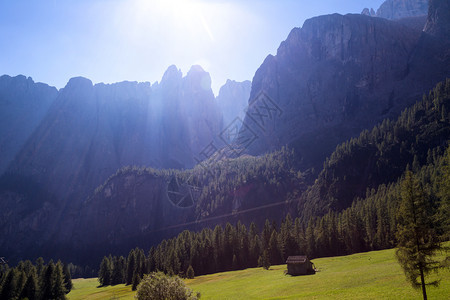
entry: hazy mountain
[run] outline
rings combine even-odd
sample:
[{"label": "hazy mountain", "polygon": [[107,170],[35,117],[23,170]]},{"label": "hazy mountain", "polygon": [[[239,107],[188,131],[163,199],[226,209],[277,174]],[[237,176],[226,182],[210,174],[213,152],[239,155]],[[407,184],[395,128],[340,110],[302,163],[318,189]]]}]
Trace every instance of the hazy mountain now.
[{"label": "hazy mountain", "polygon": [[398,19],[423,15],[426,15],[428,11],[428,0],[388,0],[381,4],[381,5],[376,12],[376,16],[379,17],[393,20],[394,19]]},{"label": "hazy mountain", "polygon": [[203,148],[217,136],[222,126],[222,116],[215,102],[210,85],[210,75],[198,66],[194,66],[184,78],[176,66],[171,66],[165,73],[160,83],[152,86],[148,83],[124,82],[113,84],[93,84],[90,80],[80,77],[71,79],[65,87],[58,92],[50,109],[11,163],[7,171],[0,179],[0,199],[2,206],[1,248],[8,252],[10,248],[27,251],[36,244],[45,244],[63,220],[70,220],[76,216],[82,201],[119,168],[130,165],[149,166],[160,168],[192,168]]},{"label": "hazy mountain", "polygon": [[123,82],[109,85],[103,84],[92,85],[91,81],[81,77],[71,79],[64,89],[60,91],[53,106],[10,167],[8,172],[33,178],[59,198],[85,196],[123,165],[140,165],[171,168],[189,168],[195,164],[194,156],[217,135],[221,128],[220,113],[214,101],[209,75],[199,67],[193,67],[184,78],[181,72],[173,66],[167,70],[159,84],[151,87],[149,83]]},{"label": "hazy mountain", "polygon": [[57,89],[42,83],[35,83],[30,77],[20,76],[12,77],[5,75],[0,77],[0,171],[0,175],[4,172],[9,164],[20,150],[28,138],[43,119],[57,95]]},{"label": "hazy mountain", "polygon": [[251,87],[251,82],[249,81],[237,82],[233,80],[227,80],[227,82],[220,88],[218,96],[216,98],[217,103],[221,110],[223,114],[223,120],[224,126],[227,126],[233,122],[237,118],[243,120],[245,116],[246,109],[248,105]]}]

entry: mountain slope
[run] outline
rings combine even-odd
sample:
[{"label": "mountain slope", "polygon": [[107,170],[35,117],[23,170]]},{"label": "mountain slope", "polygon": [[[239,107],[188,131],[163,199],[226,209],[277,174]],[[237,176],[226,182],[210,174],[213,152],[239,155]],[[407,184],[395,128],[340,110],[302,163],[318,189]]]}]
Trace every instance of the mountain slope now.
[{"label": "mountain slope", "polygon": [[12,77],[5,75],[0,77],[0,174],[2,174],[23,146],[27,140],[42,120],[57,96],[57,89],[41,83],[35,83],[30,77],[20,76]]},{"label": "mountain slope", "polygon": [[339,145],[330,157],[325,161],[323,169],[315,182],[302,197],[299,208],[304,218],[308,219],[313,216],[322,215],[330,210],[339,211],[350,206],[356,198],[365,196],[366,190],[376,188],[381,184],[387,184],[395,181],[402,175],[408,164],[415,169],[433,160],[437,152],[443,153],[450,140],[450,78],[445,83],[440,83],[424,100],[405,110],[397,120],[393,121],[387,120],[375,127],[370,131],[365,131],[358,137]]}]

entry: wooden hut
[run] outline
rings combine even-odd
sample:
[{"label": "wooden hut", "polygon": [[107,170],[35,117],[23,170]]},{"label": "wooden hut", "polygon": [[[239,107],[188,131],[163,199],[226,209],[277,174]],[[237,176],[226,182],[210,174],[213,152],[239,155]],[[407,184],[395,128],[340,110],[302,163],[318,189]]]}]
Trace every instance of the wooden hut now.
[{"label": "wooden hut", "polygon": [[294,275],[292,276],[301,275],[313,274],[315,273],[314,264],[306,257],[308,256],[289,256],[286,261],[287,267],[287,274]]}]

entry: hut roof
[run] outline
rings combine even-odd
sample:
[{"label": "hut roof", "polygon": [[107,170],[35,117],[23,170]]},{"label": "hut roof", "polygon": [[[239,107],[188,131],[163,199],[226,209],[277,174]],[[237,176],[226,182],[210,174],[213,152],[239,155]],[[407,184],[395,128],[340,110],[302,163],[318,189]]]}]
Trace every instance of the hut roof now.
[{"label": "hut roof", "polygon": [[287,259],[286,263],[289,264],[302,264],[308,261],[308,260],[307,256],[289,256]]}]

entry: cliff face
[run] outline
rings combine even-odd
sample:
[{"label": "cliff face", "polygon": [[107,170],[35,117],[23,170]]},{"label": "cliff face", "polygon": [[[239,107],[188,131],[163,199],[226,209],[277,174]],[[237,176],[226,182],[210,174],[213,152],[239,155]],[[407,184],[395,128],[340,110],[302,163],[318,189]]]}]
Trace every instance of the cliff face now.
[{"label": "cliff face", "polygon": [[30,77],[20,76],[12,77],[5,75],[0,77],[0,174],[2,174],[20,150],[28,138],[43,119],[57,95],[57,89],[41,83],[35,83]]},{"label": "cliff face", "polygon": [[234,119],[238,117],[239,119],[243,120],[245,116],[245,112],[248,104],[250,94],[251,86],[251,82],[249,81],[237,82],[233,80],[228,80],[220,89],[219,94],[216,99],[218,105],[222,111],[223,115],[223,119],[224,127],[232,123]]},{"label": "cliff face", "polygon": [[450,41],[450,2],[446,0],[430,0],[430,9],[429,9],[427,22],[425,26],[424,31],[434,36],[443,40]]},{"label": "cliff face", "polygon": [[379,17],[393,20],[394,19],[398,19],[423,15],[426,15],[428,11],[428,0],[387,0],[379,7],[376,13],[376,16]]},{"label": "cliff face", "polygon": [[[325,157],[330,154],[338,143],[358,134],[362,130],[372,126],[382,119],[395,116],[405,107],[409,105],[436,83],[450,74],[449,58],[442,55],[443,48],[438,43],[432,42],[422,32],[405,26],[398,22],[361,15],[339,15],[335,14],[306,20],[302,28],[293,29],[285,42],[280,45],[276,56],[268,56],[253,78],[250,101],[257,99],[263,90],[266,101],[275,104],[279,113],[268,114],[268,110],[259,99],[255,105],[250,105],[245,121],[247,127],[253,129],[257,139],[246,147],[248,153],[257,154],[288,144],[295,148],[303,167],[320,167]],[[241,138],[245,138],[245,132],[241,132]],[[261,116],[263,112],[267,113],[265,117]]]}]

